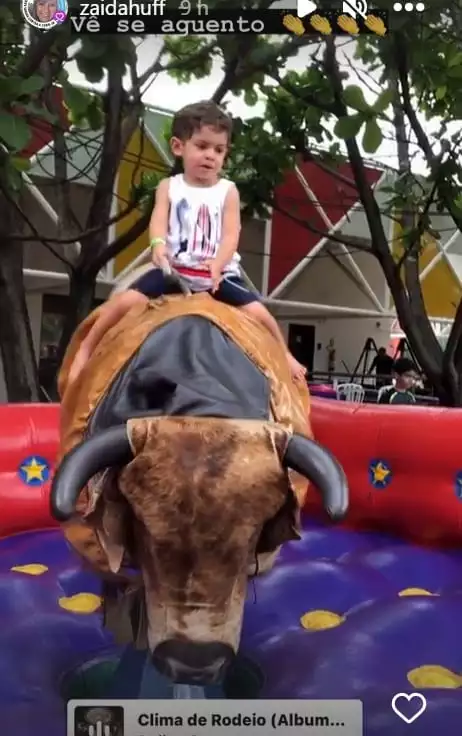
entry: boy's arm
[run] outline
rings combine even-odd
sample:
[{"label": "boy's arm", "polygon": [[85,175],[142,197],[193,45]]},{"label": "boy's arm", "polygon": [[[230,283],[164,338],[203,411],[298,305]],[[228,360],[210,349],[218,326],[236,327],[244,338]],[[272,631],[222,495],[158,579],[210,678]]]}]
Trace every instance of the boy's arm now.
[{"label": "boy's arm", "polygon": [[168,224],[170,204],[169,203],[169,179],[167,178],[159,182],[156,190],[155,203],[151,217],[149,227],[149,234],[150,244],[152,248],[151,257],[153,264],[157,267],[164,268],[168,265],[166,238],[168,231]]},{"label": "boy's arm", "polygon": [[165,239],[168,231],[169,205],[169,178],[160,181],[156,189],[155,202],[150,221],[149,228],[149,236],[151,242],[154,238]]},{"label": "boy's arm", "polygon": [[234,183],[230,188],[225,199],[223,211],[222,230],[222,236],[220,245],[215,260],[216,266],[221,270],[230,262],[238,247],[241,227],[240,196]]}]

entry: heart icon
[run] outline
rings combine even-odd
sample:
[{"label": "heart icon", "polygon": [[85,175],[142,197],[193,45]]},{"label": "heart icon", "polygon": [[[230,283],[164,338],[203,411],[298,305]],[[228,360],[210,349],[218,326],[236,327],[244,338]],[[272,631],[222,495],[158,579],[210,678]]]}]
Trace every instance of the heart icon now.
[{"label": "heart icon", "polygon": [[66,13],[65,13],[61,11],[56,11],[53,16],[53,20],[54,20],[58,23],[63,23],[66,19]]},{"label": "heart icon", "polygon": [[[398,693],[393,698],[391,704],[393,710],[402,720],[408,724],[410,724],[419,718],[425,711],[427,707],[427,702],[425,697],[420,693],[414,693],[410,694],[404,693]],[[413,715],[409,717],[402,712],[398,705],[398,700],[404,700],[410,703],[414,700],[420,705],[419,709]]]}]

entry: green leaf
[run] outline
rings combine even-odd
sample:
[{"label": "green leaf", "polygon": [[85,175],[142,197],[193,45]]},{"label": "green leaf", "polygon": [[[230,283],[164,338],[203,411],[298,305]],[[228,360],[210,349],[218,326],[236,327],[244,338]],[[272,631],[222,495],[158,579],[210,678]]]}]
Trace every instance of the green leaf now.
[{"label": "green leaf", "polygon": [[64,97],[64,101],[66,105],[72,113],[75,118],[80,117],[85,115],[92,100],[91,95],[87,92],[68,84],[63,87]]},{"label": "green leaf", "polygon": [[0,98],[3,103],[6,104],[14,100],[17,95],[16,91],[18,88],[18,86],[21,82],[21,78],[11,76],[8,78],[0,74]]},{"label": "green leaf", "polygon": [[462,65],[459,66],[449,67],[447,71],[447,76],[451,78],[455,78],[459,79],[462,78]]},{"label": "green leaf", "polygon": [[26,121],[22,118],[0,109],[0,139],[10,151],[20,151],[26,147],[31,138],[31,131]]},{"label": "green leaf", "polygon": [[252,89],[246,89],[244,92],[244,100],[246,104],[250,107],[255,105],[258,101],[258,95],[254,88],[250,88]]},{"label": "green leaf", "polygon": [[448,63],[448,67],[451,68],[457,66],[461,66],[462,64],[462,52],[457,52],[454,56],[449,59]]},{"label": "green leaf", "polygon": [[26,114],[36,119],[44,120],[52,124],[56,124],[58,120],[57,116],[45,108],[33,103],[21,103],[21,111]]},{"label": "green leaf", "polygon": [[345,88],[343,94],[344,100],[347,106],[359,112],[366,112],[370,110],[370,106],[365,100],[363,91],[360,87],[355,85],[352,85]]},{"label": "green leaf", "polygon": [[362,141],[362,145],[365,152],[371,154],[375,153],[382,143],[383,136],[380,128],[375,119],[367,120]]},{"label": "green leaf", "polygon": [[86,119],[89,127],[93,130],[99,130],[103,127],[104,117],[101,100],[95,96],[88,106],[86,113]]},{"label": "green leaf", "polygon": [[104,44],[97,40],[90,37],[83,36],[81,37],[82,43],[81,47],[78,53],[78,57],[83,57],[86,59],[100,59],[106,53],[106,49]]},{"label": "green leaf", "polygon": [[17,91],[17,96],[26,96],[34,94],[42,90],[44,86],[44,77],[37,75],[35,75],[22,80]]},{"label": "green leaf", "polygon": [[435,99],[438,100],[442,100],[446,96],[447,88],[446,86],[441,86],[436,89],[435,94]]},{"label": "green leaf", "polygon": [[30,159],[24,158],[17,156],[13,156],[10,160],[12,165],[17,171],[22,172],[26,172],[30,170],[31,166]]},{"label": "green leaf", "polygon": [[57,82],[58,82],[63,85],[67,83],[69,79],[69,74],[65,69],[61,69],[58,73],[56,77]]},{"label": "green leaf", "polygon": [[81,57],[77,57],[76,60],[79,71],[83,74],[88,82],[95,84],[101,82],[104,77],[104,70],[100,60],[88,59]]},{"label": "green leaf", "polygon": [[360,115],[354,115],[352,116],[347,116],[339,118],[336,123],[334,129],[334,133],[338,138],[347,139],[355,138],[358,134],[364,122],[364,116]]},{"label": "green leaf", "polygon": [[392,103],[394,94],[392,90],[386,88],[379,96],[372,107],[373,110],[377,113],[383,113],[389,106]]}]

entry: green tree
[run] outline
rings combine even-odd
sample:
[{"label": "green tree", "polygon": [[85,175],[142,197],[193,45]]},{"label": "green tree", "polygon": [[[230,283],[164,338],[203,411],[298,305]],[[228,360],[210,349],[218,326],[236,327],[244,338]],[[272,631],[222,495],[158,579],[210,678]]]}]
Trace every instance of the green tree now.
[{"label": "green tree", "polygon": [[[72,39],[69,26],[62,26],[45,33],[33,33],[26,43],[23,23],[16,4],[9,0],[0,17],[0,30],[10,41],[8,56],[3,58],[0,71],[0,140],[2,160],[1,197],[9,216],[3,220],[2,245],[0,252],[0,304],[12,317],[0,333],[0,345],[9,401],[37,400],[40,395],[22,277],[23,242],[31,241],[49,249],[65,264],[69,274],[69,306],[63,328],[58,352],[61,359],[77,324],[90,312],[93,301],[96,279],[100,269],[146,230],[153,201],[153,183],[158,179],[150,174],[150,190],[133,188],[134,198],[116,220],[121,220],[136,209],[139,215],[137,222],[113,242],[109,242],[108,236],[115,178],[122,153],[140,119],[142,111],[141,93],[154,77],[162,71],[179,73],[193,63],[196,73],[207,74],[211,66],[214,46],[187,40],[188,54],[184,61],[167,42],[149,68],[139,75],[136,69],[135,40],[125,37],[82,37],[78,50],[71,51]],[[55,239],[46,238],[36,230],[24,207],[21,198],[28,171],[27,162],[19,155],[30,140],[33,126],[44,119],[53,126],[53,141],[55,178],[59,186],[58,212],[60,231]],[[104,129],[98,173],[87,218],[83,227],[77,227],[71,203],[65,133],[60,121],[53,90],[58,83],[62,88],[70,122],[79,129]],[[65,68],[71,58],[89,83],[97,83],[106,78],[106,91],[96,96],[74,86]],[[241,68],[233,60],[221,86],[221,95],[250,70]],[[296,40],[287,44],[287,54],[296,52],[306,41]],[[253,41],[234,44],[244,52],[254,45]],[[261,76],[267,53],[254,68]],[[128,74],[131,84],[128,91],[124,89],[123,79]],[[19,341],[14,337],[22,332],[25,338]],[[139,207],[139,197],[143,197],[143,207]],[[268,7],[270,2],[263,0],[262,5]]]},{"label": "green tree", "polygon": [[[122,155],[142,116],[142,93],[156,75],[164,70],[161,53],[141,75],[137,73],[135,39],[124,37],[82,37],[77,51],[71,49],[73,41],[69,27],[64,25],[45,33],[31,34],[27,41],[17,3],[0,8],[0,32],[6,43],[0,47],[0,205],[2,209],[0,259],[0,310],[11,318],[0,322],[0,347],[9,401],[39,400],[40,395],[22,274],[23,242],[28,241],[49,249],[65,264],[69,277],[69,307],[64,323],[58,353],[62,356],[77,325],[90,311],[93,303],[96,279],[102,267],[146,231],[150,212],[139,210],[137,199],[133,199],[116,218],[111,218],[115,181]],[[44,121],[52,126],[55,178],[59,195],[56,208],[59,220],[59,230],[55,239],[46,238],[36,229],[23,204],[23,194],[27,181],[28,162],[21,154],[31,140],[33,128]],[[61,111],[55,92],[57,84],[61,87],[68,112],[68,122],[78,130],[103,130],[98,170],[86,221],[79,226],[72,206],[68,155],[65,137],[67,129],[61,122]],[[71,58],[91,85],[106,79],[105,93],[91,93],[72,84],[66,69]],[[113,241],[109,241],[109,227],[116,220],[121,222],[136,210],[138,219]],[[181,68],[181,61],[175,60],[169,66]],[[130,81],[128,89],[123,88],[127,75]]]},{"label": "green tree", "polygon": [[[362,240],[332,236],[355,251],[361,247],[378,260],[391,291],[402,326],[419,361],[445,404],[460,405],[462,401],[462,307],[458,311],[445,352],[438,344],[425,308],[417,269],[423,246],[422,234],[431,227],[431,215],[437,209],[449,212],[457,228],[461,229],[460,172],[458,154],[459,134],[451,132],[451,123],[460,119],[461,0],[448,9],[436,0],[420,25],[406,13],[393,32],[381,38],[375,36],[351,41],[349,57],[331,38],[247,36],[166,38],[162,54],[143,77],[166,70],[182,83],[209,75],[214,61],[220,60],[224,74],[213,98],[222,103],[229,93],[242,95],[249,106],[265,101],[265,128],[260,117],[236,121],[236,137],[228,172],[239,183],[247,214],[264,214],[269,207],[284,210],[274,193],[277,185],[299,160],[312,160],[336,179],[342,179],[337,163],[348,160],[369,227],[370,239]],[[113,52],[120,39],[85,39],[77,55],[80,69],[93,83],[107,73],[109,92],[97,100],[75,90],[63,73],[69,48],[68,30],[61,28],[23,49],[20,43],[13,64],[22,79],[41,76],[46,86],[20,99],[21,105],[35,104],[34,115],[38,115],[37,98],[42,115],[51,113],[43,102],[42,90],[58,79],[67,88],[68,104],[77,122],[95,126],[100,115],[105,129],[103,152],[109,168],[101,173],[95,191],[93,213],[79,236],[81,251],[69,260],[71,306],[61,345],[63,350],[78,321],[89,311],[97,271],[146,229],[156,179],[150,176],[137,191],[131,206],[140,208],[138,225],[115,243],[107,243],[107,228],[117,152],[121,150],[123,124],[139,115],[141,83],[134,72],[133,42],[122,38],[119,57]],[[374,193],[367,180],[364,156],[376,152],[384,136],[393,134],[399,156],[400,174],[389,193],[388,210],[399,218],[403,230],[401,255],[390,248]],[[413,176],[408,141],[411,130],[427,163],[428,175],[424,179]],[[17,149],[3,140],[9,161],[4,169],[13,180]],[[303,74],[288,70],[288,61],[298,53],[308,60]],[[121,78],[127,69],[134,78],[133,93],[123,93]],[[45,246],[72,244],[77,236],[73,233]],[[423,118],[440,126],[434,136],[427,134]],[[249,0],[246,6],[268,8],[270,0]],[[16,103],[3,103],[0,83],[0,109],[9,113]],[[362,78],[359,87],[351,68],[360,66]],[[365,100],[364,88],[372,85],[374,99]],[[305,228],[326,235],[310,222],[303,221]],[[300,222],[300,215],[292,209],[284,213]],[[148,197],[149,206],[141,209],[140,197]],[[63,223],[69,221],[62,203]],[[64,171],[60,179],[65,184]]]},{"label": "green tree", "polygon": [[[330,37],[319,38],[293,37],[286,39],[267,37],[236,39],[224,36],[204,39],[171,38],[166,42],[172,58],[191,59],[190,65],[172,73],[180,83],[208,74],[207,66],[194,64],[194,56],[203,48],[222,63],[223,79],[214,96],[220,103],[229,91],[242,96],[249,105],[265,101],[264,128],[260,117],[237,121],[237,130],[228,169],[240,188],[247,213],[264,214],[270,206],[301,222],[300,215],[283,207],[273,191],[298,161],[312,161],[337,180],[342,179],[337,163],[348,160],[371,235],[364,241],[334,235],[330,237],[356,250],[362,248],[378,260],[390,289],[401,325],[420,365],[431,380],[441,400],[448,405],[462,405],[462,305],[458,309],[445,351],[440,346],[425,308],[419,276],[419,260],[423,253],[425,232],[432,231],[432,213],[448,211],[456,228],[462,231],[461,171],[459,154],[460,130],[452,131],[450,125],[462,117],[462,94],[460,90],[462,52],[460,0],[450,10],[437,0],[419,24],[411,14],[405,14],[394,30],[384,37],[362,37],[342,45]],[[387,211],[400,221],[402,229],[401,250],[390,247],[376,198],[366,175],[365,155],[374,155],[385,136],[393,136],[399,161],[398,177],[388,193]],[[409,141],[411,133],[429,169],[425,178],[413,174]],[[286,68],[289,57],[297,52],[308,61],[306,71],[298,73]],[[426,132],[424,119],[439,127],[433,135]],[[304,227],[322,236],[327,234],[305,220]]]}]

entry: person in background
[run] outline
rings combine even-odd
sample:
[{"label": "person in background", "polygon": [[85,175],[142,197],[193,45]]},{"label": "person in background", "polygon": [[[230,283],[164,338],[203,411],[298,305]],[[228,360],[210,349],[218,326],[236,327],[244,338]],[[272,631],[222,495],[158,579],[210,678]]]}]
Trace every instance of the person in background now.
[{"label": "person in background", "polygon": [[416,399],[413,390],[418,379],[418,374],[414,364],[409,358],[399,358],[393,365],[392,373],[394,380],[394,385],[385,386],[380,389],[377,399],[377,404],[393,404],[393,405],[416,404]]},{"label": "person in background", "polygon": [[373,361],[369,371],[371,373],[375,370],[377,378],[376,379],[376,388],[378,389],[389,384],[391,378],[394,361],[392,357],[387,354],[386,348],[380,347]]}]

